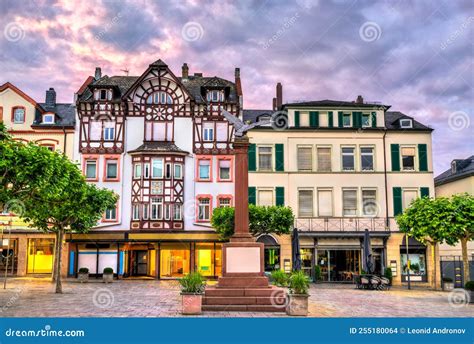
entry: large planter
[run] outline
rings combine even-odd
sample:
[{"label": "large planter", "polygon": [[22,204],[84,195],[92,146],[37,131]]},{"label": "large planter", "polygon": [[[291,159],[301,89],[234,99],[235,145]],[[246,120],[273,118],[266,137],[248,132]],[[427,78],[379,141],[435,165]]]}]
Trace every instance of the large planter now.
[{"label": "large planter", "polygon": [[287,314],[293,316],[307,316],[308,314],[308,301],[309,295],[301,294],[290,294],[288,295],[289,299],[288,305],[286,309]]},{"label": "large planter", "polygon": [[452,282],[443,282],[443,290],[446,291],[452,291],[454,288],[454,283]]},{"label": "large planter", "polygon": [[89,277],[89,273],[78,273],[78,279],[81,283],[88,282]]},{"label": "large planter", "polygon": [[194,315],[201,314],[202,310],[202,294],[182,293],[182,314],[190,315]]},{"label": "large planter", "polygon": [[114,277],[113,273],[104,273],[103,276],[103,282],[105,283],[109,283],[113,282],[113,275]]}]

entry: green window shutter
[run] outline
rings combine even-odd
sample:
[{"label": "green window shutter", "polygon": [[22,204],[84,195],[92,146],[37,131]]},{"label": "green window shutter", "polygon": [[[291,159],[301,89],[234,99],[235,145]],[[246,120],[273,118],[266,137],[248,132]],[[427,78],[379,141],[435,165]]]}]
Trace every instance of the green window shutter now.
[{"label": "green window shutter", "polygon": [[401,187],[393,187],[393,202],[394,216],[396,216],[402,213],[403,212],[402,201],[402,191]]},{"label": "green window shutter", "polygon": [[298,127],[300,126],[300,113],[299,111],[295,111],[295,115],[294,117],[295,121],[295,125],[293,126]]},{"label": "green window shutter", "polygon": [[419,164],[419,170],[422,171],[428,171],[427,152],[427,145],[425,144],[418,144],[418,148]]},{"label": "green window shutter", "polygon": [[391,155],[392,167],[392,171],[400,171],[400,154],[399,145],[397,144],[391,144]]},{"label": "green window shutter", "polygon": [[278,171],[284,171],[284,145],[282,144],[275,144],[275,170]]},{"label": "green window shutter", "polygon": [[319,112],[315,111],[312,111],[308,114],[310,114],[310,127],[313,128],[318,128],[319,126]]},{"label": "green window shutter", "polygon": [[344,112],[340,111],[338,113],[338,127],[341,128],[343,127],[343,113]]},{"label": "green window shutter", "polygon": [[248,170],[251,171],[256,171],[256,144],[251,144],[249,145],[248,154]]},{"label": "green window shutter", "polygon": [[284,187],[277,187],[275,188],[276,198],[276,206],[283,206],[285,205],[284,200]]},{"label": "green window shutter", "polygon": [[355,128],[361,128],[362,126],[362,112],[353,112],[352,115],[352,126]]},{"label": "green window shutter", "polygon": [[430,197],[429,191],[429,187],[421,187],[420,190],[420,196],[421,198],[426,197]]},{"label": "green window shutter", "polygon": [[376,128],[377,126],[377,119],[376,112],[372,112],[371,115],[372,128]]},{"label": "green window shutter", "polygon": [[332,128],[333,126],[333,113],[334,112],[330,111],[328,113],[328,127]]},{"label": "green window shutter", "polygon": [[256,205],[256,187],[248,187],[248,203],[251,204]]}]

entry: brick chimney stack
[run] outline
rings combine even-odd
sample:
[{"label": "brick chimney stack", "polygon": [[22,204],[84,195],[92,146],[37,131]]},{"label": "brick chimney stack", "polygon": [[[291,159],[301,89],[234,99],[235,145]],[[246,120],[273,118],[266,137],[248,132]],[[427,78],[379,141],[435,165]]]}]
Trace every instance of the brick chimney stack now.
[{"label": "brick chimney stack", "polygon": [[364,102],[364,100],[362,96],[360,95],[359,94],[356,100],[356,103],[359,104],[363,104]]},{"label": "brick chimney stack", "polygon": [[99,80],[100,79],[102,75],[101,73],[101,69],[100,67],[96,67],[95,72],[95,77],[94,75],[95,80]]},{"label": "brick chimney stack", "polygon": [[272,107],[275,112],[277,109],[277,104],[276,106],[277,102],[277,98],[276,100],[275,96],[272,100]]},{"label": "brick chimney stack", "polygon": [[45,102],[47,107],[54,107],[56,104],[56,93],[54,89],[55,88],[49,88],[46,92]]},{"label": "brick chimney stack", "polygon": [[283,100],[282,99],[282,85],[279,81],[276,86],[276,106],[279,110],[282,105]]},{"label": "brick chimney stack", "polygon": [[182,79],[185,80],[189,78],[189,68],[187,64],[188,63],[184,63],[182,66]]},{"label": "brick chimney stack", "polygon": [[242,87],[241,83],[240,72],[240,68],[235,68],[235,80],[236,90],[239,97],[242,97],[243,95]]}]

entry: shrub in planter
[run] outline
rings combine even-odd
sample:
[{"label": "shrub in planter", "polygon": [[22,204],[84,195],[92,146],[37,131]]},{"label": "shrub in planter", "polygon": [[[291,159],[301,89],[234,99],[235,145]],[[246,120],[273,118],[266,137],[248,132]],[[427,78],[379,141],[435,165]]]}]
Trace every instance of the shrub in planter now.
[{"label": "shrub in planter", "polygon": [[86,282],[88,281],[89,277],[89,269],[84,267],[78,270],[78,279],[81,283]]},{"label": "shrub in planter", "polygon": [[197,272],[192,272],[178,280],[181,286],[182,304],[182,313],[191,315],[196,314],[201,314],[202,308],[202,296],[204,291],[205,283],[203,276]]},{"label": "shrub in planter", "polygon": [[113,275],[114,273],[112,268],[108,267],[107,267],[103,269],[103,280],[106,284],[107,283],[113,282]]},{"label": "shrub in planter", "polygon": [[443,283],[443,290],[448,291],[450,291],[454,289],[454,286],[453,279],[448,277],[445,277],[442,279]]},{"label": "shrub in planter", "polygon": [[321,267],[317,265],[316,267],[315,265],[315,281],[316,283],[322,280],[322,276]]},{"label": "shrub in planter", "polygon": [[291,274],[288,281],[289,293],[289,302],[286,310],[288,315],[299,316],[307,316],[308,312],[308,303],[309,278],[302,270],[296,271]]},{"label": "shrub in planter", "polygon": [[467,281],[465,285],[465,289],[469,295],[470,296],[469,301],[470,303],[474,303],[474,281]]},{"label": "shrub in planter", "polygon": [[391,286],[393,278],[392,269],[390,267],[386,267],[384,270],[384,277],[386,277],[389,281]]},{"label": "shrub in planter", "polygon": [[274,285],[281,287],[286,287],[288,284],[288,276],[284,271],[280,270],[275,270],[271,272],[271,280]]}]

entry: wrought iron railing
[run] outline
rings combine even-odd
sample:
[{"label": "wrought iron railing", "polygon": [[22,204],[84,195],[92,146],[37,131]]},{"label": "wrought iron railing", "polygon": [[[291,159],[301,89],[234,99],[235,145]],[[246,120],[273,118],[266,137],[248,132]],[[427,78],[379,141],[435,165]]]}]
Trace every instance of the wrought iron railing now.
[{"label": "wrought iron railing", "polygon": [[330,217],[324,218],[295,218],[295,227],[304,232],[335,232],[340,231],[345,232],[364,231],[366,228],[370,231],[397,231],[398,227],[395,225],[395,221],[391,218],[389,218],[389,226],[387,226],[387,218],[383,217]]}]

